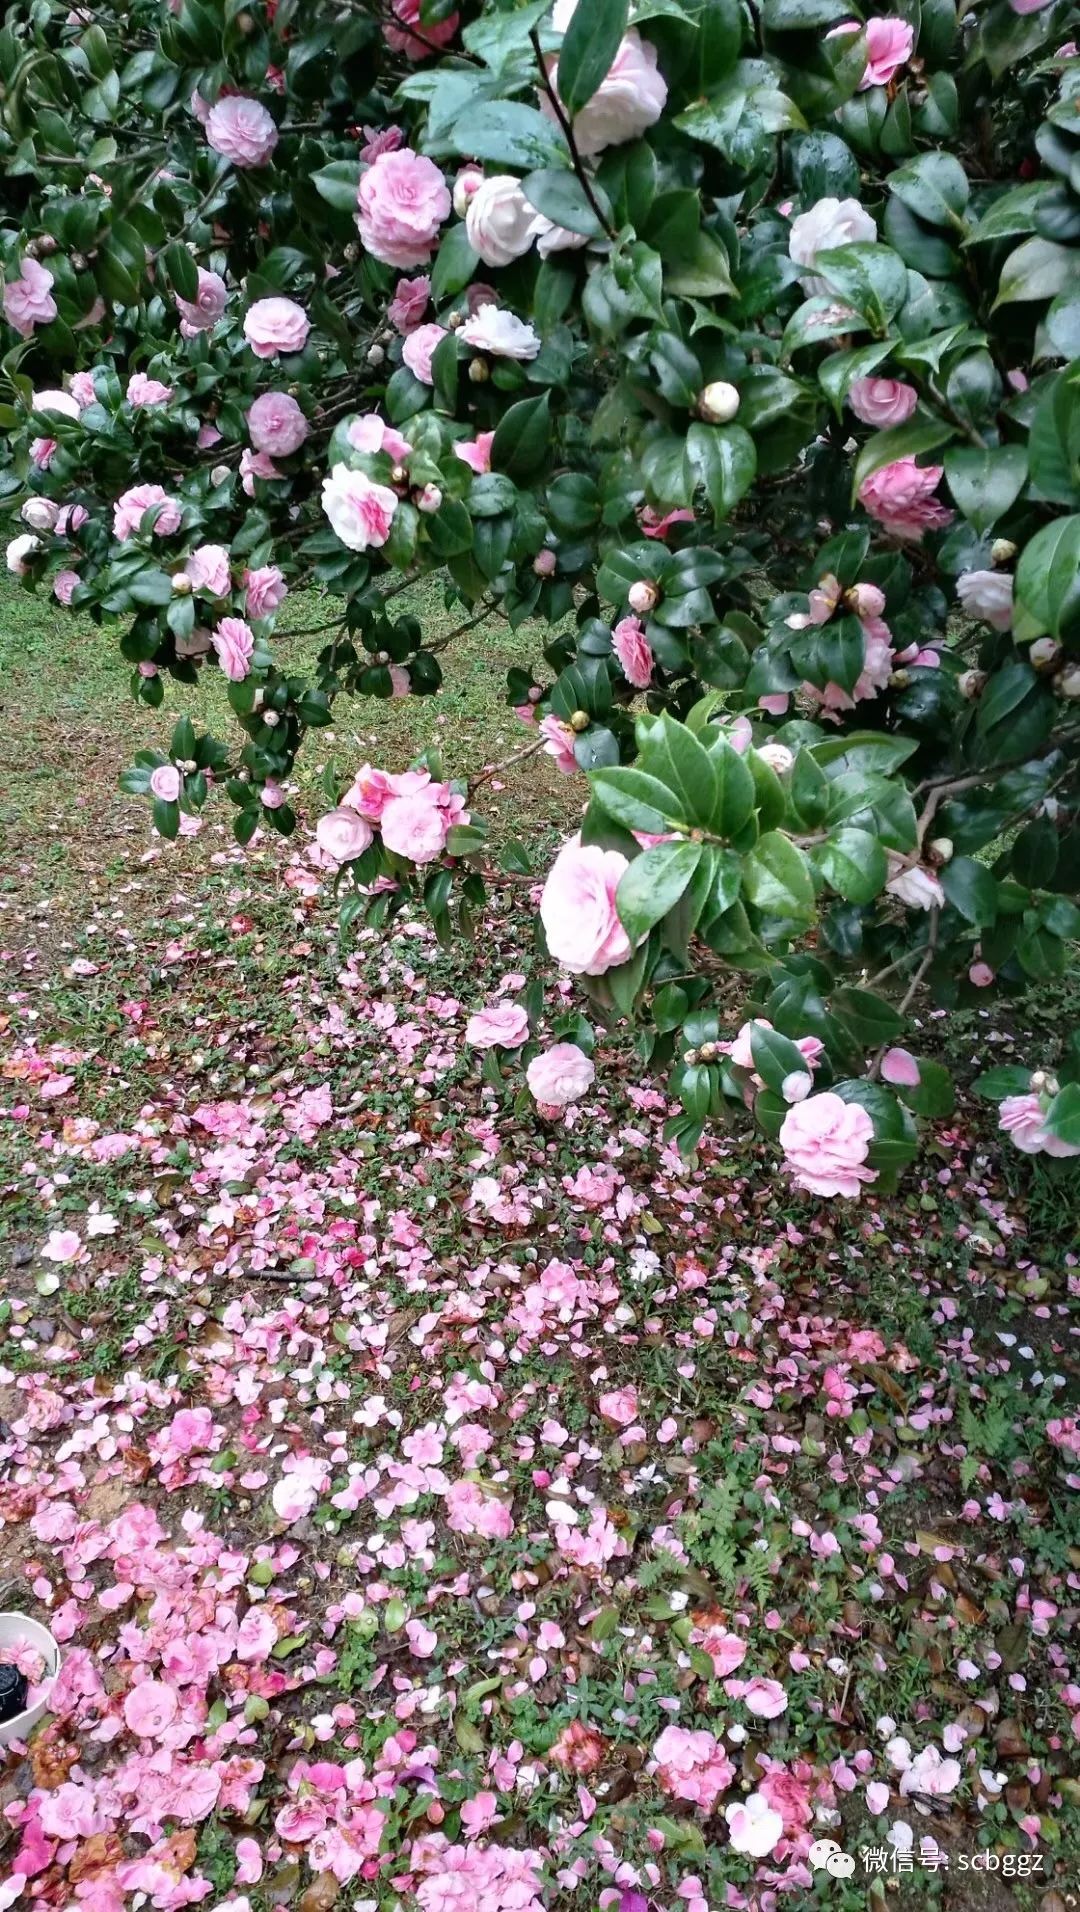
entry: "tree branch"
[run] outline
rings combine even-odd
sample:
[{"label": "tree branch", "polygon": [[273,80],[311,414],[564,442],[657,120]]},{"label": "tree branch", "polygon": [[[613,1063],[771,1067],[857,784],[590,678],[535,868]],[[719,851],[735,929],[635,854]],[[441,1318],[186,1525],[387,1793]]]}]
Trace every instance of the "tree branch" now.
[{"label": "tree branch", "polygon": [[529,38],[536,56],[543,88],[567,142],[575,172],[584,191],[590,207],[607,237],[614,242],[616,235],[601,210],[591,179],[586,170],[576,144],[573,128],[547,70],[537,30],[530,30]]}]

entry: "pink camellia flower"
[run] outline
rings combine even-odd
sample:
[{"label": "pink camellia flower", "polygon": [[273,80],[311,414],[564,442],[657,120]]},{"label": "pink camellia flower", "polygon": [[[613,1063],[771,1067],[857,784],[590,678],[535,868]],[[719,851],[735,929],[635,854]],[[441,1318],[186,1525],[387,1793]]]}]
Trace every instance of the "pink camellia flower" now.
[{"label": "pink camellia flower", "polygon": [[403,464],[414,448],[395,428],[387,424],[375,413],[361,415],[351,421],[347,429],[347,440],[354,449],[366,453],[375,453],[382,451],[396,463]]},{"label": "pink camellia flower", "polygon": [[743,1686],[741,1697],[748,1710],[757,1717],[774,1720],[786,1710],[788,1702],[785,1690],[776,1679],[755,1676]]},{"label": "pink camellia flower", "polygon": [[1037,12],[1050,3],[1050,0],[1009,0],[1011,10],[1018,15],[1026,15]]},{"label": "pink camellia flower", "polygon": [[858,497],[863,507],[889,531],[899,537],[919,542],[927,530],[942,528],[952,522],[953,513],[932,496],[943,476],[943,466],[920,467],[912,455],[879,468],[868,476],[859,488]]},{"label": "pink camellia flower", "polygon": [[351,861],[361,855],[371,844],[374,835],[373,826],[352,807],[340,806],[321,816],[316,827],[316,839],[321,849],[340,863]]},{"label": "pink camellia flower", "polygon": [[181,789],[181,778],[178,770],[172,763],[155,767],[150,777],[150,791],[157,798],[166,802],[174,802],[178,800]]},{"label": "pink camellia flower", "polygon": [[538,726],[539,733],[544,737],[544,753],[552,758],[560,772],[565,775],[577,774],[579,768],[575,752],[575,734],[568,724],[550,712],[542,718]]},{"label": "pink camellia flower", "polygon": [[626,960],[631,953],[631,943],[616,911],[615,894],[620,880],[629,863],[619,852],[603,850],[597,845],[584,846],[576,835],[559,852],[545,882],[539,910],[551,956],[571,973],[598,975]]},{"label": "pink camellia flower", "polygon": [[906,1049],[894,1047],[887,1050],[882,1060],[880,1072],[883,1080],[895,1086],[908,1087],[919,1087],[921,1075],[917,1060]]},{"label": "pink camellia flower", "polygon": [[868,617],[861,620],[864,637],[864,650],[862,670],[850,693],[837,684],[829,682],[823,690],[809,682],[803,685],[806,697],[829,711],[852,710],[857,702],[873,697],[888,685],[894,663],[894,656],[889,629],[880,617]]},{"label": "pink camellia flower", "polygon": [[599,1395],[598,1406],[601,1418],[614,1426],[625,1428],[631,1426],[636,1420],[639,1413],[637,1391],[633,1385],[629,1385]]},{"label": "pink camellia flower", "polygon": [[603,1763],[607,1748],[607,1742],[598,1730],[585,1722],[576,1719],[567,1723],[560,1731],[547,1754],[551,1764],[582,1777],[595,1770]]},{"label": "pink camellia flower", "polygon": [[[437,21],[421,25],[421,0],[390,0],[390,11],[402,27],[386,24],[382,30],[387,45],[392,51],[404,53],[405,57],[414,62],[426,58],[449,42],[459,25],[459,16],[456,11]],[[402,31],[400,27],[417,29],[413,32]]]},{"label": "pink camellia flower", "polygon": [[339,463],[324,480],[322,488],[322,508],[338,538],[350,549],[357,551],[384,545],[389,537],[399,500],[396,492],[375,482],[361,471],[354,471]]},{"label": "pink camellia flower", "polygon": [[484,475],[491,470],[491,451],[495,435],[493,431],[478,433],[474,440],[457,440],[453,447],[455,455],[468,465],[472,471],[478,475]]},{"label": "pink camellia flower", "polygon": [[205,122],[207,140],[210,147],[241,169],[262,167],[268,163],[278,142],[278,128],[270,113],[258,101],[239,94],[228,94],[220,98],[210,109]]},{"label": "pink camellia flower", "polygon": [[196,438],[197,449],[211,449],[221,441],[223,435],[218,428],[209,422],[204,422],[199,428]]},{"label": "pink camellia flower", "polygon": [[530,361],[538,355],[542,347],[542,341],[534,329],[511,313],[491,303],[482,303],[459,330],[458,335],[463,342],[477,350],[520,361]]},{"label": "pink camellia flower", "polygon": [[520,180],[510,174],[496,174],[482,180],[469,196],[466,214],[466,231],[469,243],[485,265],[496,268],[508,265],[525,254],[533,245],[536,210],[525,197]]},{"label": "pink camellia flower", "polygon": [[[241,454],[239,472],[242,488],[246,496],[255,497],[255,479],[270,481],[284,476],[267,453],[253,451],[246,447]],[[227,476],[228,468],[224,466],[223,470]]]},{"label": "pink camellia flower", "polygon": [[743,1800],[729,1803],[723,1811],[728,1826],[730,1847],[736,1852],[755,1858],[766,1858],[772,1853],[784,1833],[784,1823],[780,1813],[770,1806],[762,1793],[756,1791]]},{"label": "pink camellia flower", "polygon": [[70,393],[80,410],[97,402],[97,397],[93,374],[88,372],[74,372],[70,379]]},{"label": "pink camellia flower", "polygon": [[421,325],[406,337],[402,349],[403,362],[419,381],[429,386],[433,385],[432,357],[437,347],[447,335],[446,329],[433,322]]},{"label": "pink camellia flower", "polygon": [[580,1099],[590,1088],[595,1076],[595,1067],[591,1059],[575,1044],[562,1042],[539,1054],[529,1063],[526,1078],[529,1089],[538,1105],[544,1108],[559,1110]]},{"label": "pink camellia flower", "polygon": [[135,408],[152,408],[168,403],[175,389],[138,371],[129,379],[125,395],[127,402]]},{"label": "pink camellia flower", "polygon": [[130,1731],[141,1738],[158,1739],[176,1717],[179,1707],[177,1695],[172,1686],[149,1678],[132,1687],[125,1698],[123,1708],[124,1720]]},{"label": "pink camellia flower", "polygon": [[918,1754],[907,1766],[900,1777],[899,1790],[902,1795],[914,1793],[932,1797],[944,1797],[956,1790],[962,1776],[961,1766],[956,1759],[943,1759],[937,1748],[930,1745]]},{"label": "pink camellia flower", "polygon": [[916,389],[892,378],[865,377],[854,380],[848,390],[847,402],[861,421],[878,429],[901,424],[910,417],[918,402]]},{"label": "pink camellia flower", "polygon": [[212,634],[211,641],[224,675],[231,681],[242,681],[249,673],[254,646],[254,634],[244,620],[229,616],[223,619]]},{"label": "pink camellia flower", "polygon": [[29,575],[29,561],[41,548],[41,539],[32,533],[24,533],[11,540],[7,545],[5,554],[7,569],[13,575],[21,577]]},{"label": "pink camellia flower", "polygon": [[875,17],[867,21],[864,29],[858,21],[847,21],[830,30],[826,39],[865,31],[867,60],[858,90],[867,90],[873,86],[888,85],[903,65],[910,59],[914,43],[914,29],[909,23],[896,17],[886,18]]},{"label": "pink camellia flower", "polygon": [[225,283],[219,274],[199,268],[196,300],[188,301],[176,296],[176,304],[181,316],[181,333],[187,338],[213,327],[225,312],[228,296]]},{"label": "pink camellia flower", "polygon": [[78,573],[74,570],[64,569],[57,573],[53,581],[53,594],[63,606],[69,606],[74,592],[81,581]]},{"label": "pink camellia flower", "polygon": [[[877,235],[876,223],[856,199],[826,196],[793,219],[789,234],[789,257],[802,268],[812,268],[818,253],[837,249],[854,243],[875,242]],[[801,284],[808,295],[825,294],[829,290],[827,281],[811,270],[804,270],[800,275]]]},{"label": "pink camellia flower", "polygon": [[126,541],[139,530],[144,513],[159,505],[151,536],[169,536],[179,529],[182,515],[181,506],[158,485],[140,485],[125,492],[115,503],[113,515],[113,535],[119,541]]},{"label": "pink camellia flower", "polygon": [[26,255],[20,263],[20,276],[5,285],[3,296],[4,310],[9,323],[21,337],[28,338],[36,325],[46,324],[56,317],[58,308],[51,292],[55,276],[36,259]]},{"label": "pink camellia flower", "polygon": [[980,960],[972,964],[968,972],[969,981],[976,987],[982,988],[989,987],[995,981],[995,972],[988,964]]},{"label": "pink camellia flower", "polygon": [[514,1528],[510,1506],[493,1494],[485,1494],[477,1482],[460,1480],[451,1484],[445,1496],[448,1526],[453,1531],[467,1535],[476,1535],[490,1539],[507,1539],[512,1535]]},{"label": "pink camellia flower", "polygon": [[373,822],[379,822],[387,805],[395,793],[394,784],[388,774],[365,763],[357,773],[353,783],[343,799],[345,803]]},{"label": "pink camellia flower", "polygon": [[790,1107],[778,1135],[785,1157],[785,1165],[800,1188],[818,1195],[856,1197],[861,1184],[873,1182],[875,1173],[864,1165],[874,1133],[872,1120],[865,1109],[825,1090]]},{"label": "pink camellia flower", "polygon": [[413,279],[402,278],[398,282],[394,296],[387,310],[387,316],[391,324],[403,335],[409,334],[419,326],[430,301],[431,281],[429,275],[421,275]]},{"label": "pink camellia flower", "polygon": [[244,580],[246,592],[246,609],[250,617],[261,618],[271,614],[277,610],[287,594],[287,587],[280,569],[275,564],[245,571]]},{"label": "pink camellia flower", "polygon": [[1057,1158],[1065,1158],[1080,1154],[1080,1145],[1073,1145],[1052,1134],[1045,1126],[1045,1112],[1042,1102],[1037,1094],[1031,1092],[1004,1098],[999,1107],[999,1128],[1010,1136],[1015,1146],[1026,1154],[1044,1153]]},{"label": "pink camellia flower", "polygon": [[654,662],[653,653],[639,619],[629,614],[614,626],[612,634],[613,648],[626,679],[635,689],[646,689],[651,681]]},{"label": "pink camellia flower", "polygon": [[[393,796],[384,808],[381,819],[381,833],[386,849],[418,865],[425,865],[442,855],[452,819],[426,790],[412,794]],[[428,786],[432,791],[439,786]]]},{"label": "pink camellia flower", "polygon": [[957,597],[967,617],[983,619],[998,631],[1010,630],[1013,619],[1014,580],[1010,574],[991,570],[974,570],[961,573],[956,584]]},{"label": "pink camellia flower", "polygon": [[310,323],[302,307],[290,299],[278,296],[259,299],[248,309],[243,322],[244,335],[256,356],[262,359],[269,359],[281,353],[292,354],[302,351],[310,333]]},{"label": "pink camellia flower", "polygon": [[717,1678],[724,1678],[735,1672],[745,1658],[748,1645],[736,1634],[728,1630],[721,1624],[711,1622],[693,1629],[689,1641],[707,1654],[712,1661],[714,1673]]},{"label": "pink camellia flower", "polygon": [[724,1747],[709,1731],[694,1731],[678,1726],[668,1726],[659,1736],[652,1747],[652,1758],[656,1763],[658,1780],[663,1790],[672,1796],[700,1806],[709,1815],[714,1811],[720,1796],[732,1782],[735,1770]]},{"label": "pink camellia flower", "polygon": [[184,564],[184,571],[191,580],[194,591],[213,597],[221,598],[227,595],[231,588],[230,554],[227,548],[214,544],[205,544],[194,550]]},{"label": "pink camellia flower", "polygon": [[439,167],[407,146],[380,154],[360,178],[357,223],[364,246],[379,261],[407,270],[427,263],[432,255],[440,229],[451,212],[451,196]]},{"label": "pink camellia flower", "polygon": [[[585,156],[594,156],[608,147],[636,139],[659,120],[667,100],[667,84],[658,69],[657,54],[651,43],[642,39],[636,29],[630,28],[621,40],[612,65],[596,92],[574,118],[573,129],[578,152]],[[566,33],[579,0],[556,0],[551,23],[556,32]],[[558,94],[558,59],[547,61],[549,81]],[[539,93],[539,106],[551,119],[557,117],[546,92]],[[581,5],[588,6],[590,0],[580,0]]]},{"label": "pink camellia flower", "polygon": [[249,437],[255,449],[275,457],[285,457],[298,450],[307,438],[310,427],[302,409],[294,398],[285,393],[267,392],[257,397],[246,414]]},{"label": "pink camellia flower", "polygon": [[465,1039],[471,1046],[482,1049],[501,1047],[509,1049],[516,1049],[526,1040],[529,1030],[528,1014],[521,1005],[507,1001],[496,1001],[470,1016],[466,1026]]},{"label": "pink camellia flower", "polygon": [[682,522],[694,523],[694,513],[692,509],[686,508],[673,509],[665,514],[660,514],[651,507],[646,505],[639,507],[637,514],[639,526],[644,536],[654,539],[664,539],[672,526]]},{"label": "pink camellia flower", "polygon": [[55,530],[58,537],[74,537],[89,520],[89,512],[81,504],[62,508],[56,522]]},{"label": "pink camellia flower", "polygon": [[888,852],[889,877],[886,886],[886,893],[893,896],[911,908],[927,910],[944,905],[945,897],[941,884],[934,872],[921,865],[909,865],[896,853]]}]

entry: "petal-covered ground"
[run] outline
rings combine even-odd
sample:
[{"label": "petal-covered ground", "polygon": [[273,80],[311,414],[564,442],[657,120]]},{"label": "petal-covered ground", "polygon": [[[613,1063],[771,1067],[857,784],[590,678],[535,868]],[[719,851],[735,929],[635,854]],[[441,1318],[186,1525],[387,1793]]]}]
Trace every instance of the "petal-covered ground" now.
[{"label": "petal-covered ground", "polygon": [[[560,1123],[541,1119],[510,1064],[499,1087],[464,1034],[473,1012],[523,1000],[537,974],[555,1011],[561,985],[535,960],[520,896],[497,895],[472,947],[445,954],[421,920],[338,953],[332,913],[288,860],[218,851],[205,838],[195,878],[184,846],[159,857],[140,893],[116,879],[65,944],[7,912],[10,984],[0,1014],[0,1243],[9,1271],[0,1342],[0,1594],[50,1626],[65,1655],[46,1723],[0,1767],[0,1903],[111,1912],[142,1905],[445,1912],[690,1912],[800,1901],[1061,1907],[1078,1855],[1080,1460],[1065,1183],[1001,1185],[998,1151],[964,1123],[938,1134],[898,1198],[843,1206],[794,1196],[766,1150],[718,1135],[689,1167],[662,1140],[667,1108],[622,1037],[599,1036],[595,1087]],[[984,1057],[997,1032],[986,1015],[970,1048]],[[853,1861],[824,1872],[828,1839]]]}]

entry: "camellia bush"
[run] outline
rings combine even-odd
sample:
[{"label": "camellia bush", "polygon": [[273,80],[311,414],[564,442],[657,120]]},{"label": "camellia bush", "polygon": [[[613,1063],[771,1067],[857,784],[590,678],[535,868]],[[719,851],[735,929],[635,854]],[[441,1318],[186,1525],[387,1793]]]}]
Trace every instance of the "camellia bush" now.
[{"label": "camellia bush", "polygon": [[[707,1123],[748,1108],[803,1188],[826,1197],[889,1186],[916,1148],[916,1118],[949,1113],[947,1072],[901,1045],[920,989],[948,1008],[1060,977],[1080,928],[1080,64],[1067,0],[911,0],[864,20],[843,0],[466,0],[147,0],[85,8],[14,0],[0,27],[4,498],[16,520],[7,565],[120,644],[136,698],[158,707],[213,670],[226,677],[236,735],[218,739],[181,717],[122,777],[170,838],[211,799],[234,805],[236,837],[295,827],[287,783],[307,732],[330,723],[337,696],[432,695],[453,659],[397,601],[410,579],[438,570],[464,629],[489,618],[548,627],[532,673],[511,671],[507,699],[582,793],[583,823],[545,874],[539,914],[550,955],[579,978],[595,1018],[632,1022],[642,1062],[665,1071],[681,1108],[668,1133],[690,1151]],[[477,794],[429,754],[410,765],[361,765],[318,825],[318,857],[334,871],[346,922],[426,906],[441,937],[469,926],[489,867]],[[1080,1154],[1080,1051],[981,1077],[1017,1147],[1058,1157]],[[575,1011],[541,1051],[516,1011],[482,1039],[516,1058],[541,1109],[553,1115],[589,1086],[589,1023]],[[274,621],[287,594],[311,588],[323,645],[310,678],[276,661]],[[515,842],[503,854],[505,876],[529,882],[528,853]]]}]

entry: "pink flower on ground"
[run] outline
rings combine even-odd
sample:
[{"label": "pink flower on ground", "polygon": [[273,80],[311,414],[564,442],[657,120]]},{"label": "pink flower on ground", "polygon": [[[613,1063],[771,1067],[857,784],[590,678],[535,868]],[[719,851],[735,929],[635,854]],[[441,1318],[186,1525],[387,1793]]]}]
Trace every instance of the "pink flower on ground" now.
[{"label": "pink flower on ground", "polygon": [[321,816],[316,827],[316,839],[321,849],[340,863],[351,861],[362,854],[372,844],[374,833],[372,825],[351,807],[340,806]]},{"label": "pink flower on ground", "polygon": [[181,778],[178,769],[172,764],[156,766],[150,777],[150,790],[154,797],[167,802],[174,802],[179,798],[181,787]]},{"label": "pink flower on ground", "polygon": [[149,1678],[132,1687],[125,1699],[123,1709],[125,1722],[131,1732],[142,1738],[158,1739],[176,1717],[179,1708],[177,1694],[171,1686]]},{"label": "pink flower on ground", "polygon": [[230,552],[221,545],[208,544],[196,548],[185,562],[184,571],[191,580],[193,589],[206,595],[219,598],[226,596],[231,589]]},{"label": "pink flower on ground", "polygon": [[267,392],[255,399],[247,414],[248,433],[254,448],[273,457],[285,457],[298,450],[307,438],[310,428],[302,409],[293,397],[285,393]]},{"label": "pink flower on ground", "polygon": [[931,1745],[915,1756],[902,1773],[899,1782],[899,1791],[903,1796],[914,1793],[931,1797],[944,1797],[954,1792],[962,1776],[961,1764],[955,1759],[943,1759],[937,1748]]},{"label": "pink flower on ground", "polygon": [[437,347],[447,335],[446,329],[435,322],[421,325],[405,339],[402,350],[403,362],[419,381],[430,386],[434,381],[432,358]]},{"label": "pink flower on ground", "polygon": [[205,122],[208,145],[241,169],[262,167],[268,163],[278,142],[278,128],[270,113],[258,101],[239,94],[229,94],[221,97],[210,109]]},{"label": "pink flower on ground", "polygon": [[4,311],[9,322],[21,337],[28,338],[36,325],[46,324],[56,317],[58,308],[51,292],[55,276],[35,259],[26,255],[19,267],[20,276],[5,285],[3,296]]},{"label": "pink flower on ground", "polygon": [[503,1000],[488,1005],[470,1017],[466,1026],[465,1039],[471,1046],[482,1049],[501,1047],[509,1049],[516,1049],[526,1040],[529,1030],[528,1014],[521,1005]]},{"label": "pink flower on ground", "polygon": [[[903,65],[910,59],[914,43],[914,29],[909,23],[895,17],[875,17],[867,21],[865,27],[867,60],[858,90],[866,90],[873,86],[888,85]],[[830,30],[826,38],[858,33],[863,30],[858,21],[847,21]]]},{"label": "pink flower on ground", "polygon": [[798,1186],[817,1195],[857,1197],[861,1184],[873,1182],[876,1174],[864,1165],[874,1132],[871,1117],[859,1104],[845,1102],[833,1092],[821,1092],[791,1106],[779,1132],[779,1142],[785,1154],[785,1167],[792,1173]]},{"label": "pink flower on ground", "polygon": [[718,1678],[724,1678],[734,1673],[744,1660],[748,1649],[746,1643],[736,1634],[730,1631],[722,1624],[710,1623],[694,1627],[690,1636],[690,1642],[701,1649],[712,1660],[714,1675]]},{"label": "pink flower on ground", "polygon": [[626,679],[635,689],[646,689],[651,681],[654,663],[653,653],[639,619],[633,616],[626,616],[613,627],[612,638],[613,648]]},{"label": "pink flower on ground", "polygon": [[709,1815],[713,1812],[721,1795],[731,1783],[735,1769],[722,1744],[708,1731],[694,1731],[678,1726],[668,1726],[659,1736],[652,1748],[652,1758],[657,1764],[657,1777],[663,1790],[673,1797],[698,1805]]},{"label": "pink flower on ground", "polygon": [[553,713],[549,713],[541,719],[537,729],[544,739],[544,753],[552,758],[560,772],[566,775],[576,774],[579,768],[574,750],[575,734],[568,724]]},{"label": "pink flower on ground", "polygon": [[1039,1096],[1033,1092],[1004,1098],[999,1106],[999,1128],[1010,1136],[1015,1146],[1026,1154],[1045,1153],[1053,1157],[1064,1158],[1080,1154],[1080,1145],[1071,1145],[1051,1133],[1045,1126],[1045,1111]]},{"label": "pink flower on ground", "polygon": [[280,569],[275,564],[245,571],[244,582],[246,589],[246,609],[249,616],[260,619],[277,611],[287,594],[287,587]]},{"label": "pink flower on ground", "polygon": [[390,0],[390,11],[405,29],[414,28],[416,32],[402,31],[400,27],[384,24],[383,32],[386,43],[392,51],[404,53],[406,58],[415,62],[429,57],[440,48],[447,44],[457,30],[460,18],[456,11],[441,19],[428,24],[421,24],[421,0]]},{"label": "pink flower on ground", "polygon": [[451,197],[440,169],[428,158],[407,147],[380,153],[360,179],[357,222],[363,244],[381,262],[405,269],[426,264],[432,255],[440,228],[451,212]]},{"label": "pink flower on ground", "polygon": [[159,505],[151,536],[169,536],[179,529],[182,517],[180,502],[170,497],[160,485],[141,485],[124,492],[113,507],[113,535],[119,541],[126,541],[139,531],[143,513]]},{"label": "pink flower on ground", "polygon": [[530,1063],[526,1072],[527,1085],[539,1106],[559,1110],[581,1098],[591,1086],[595,1076],[595,1065],[576,1044],[562,1042],[536,1056]]},{"label": "pink flower on ground", "polygon": [[132,375],[128,382],[125,395],[128,403],[137,408],[151,408],[168,403],[173,395],[174,388],[139,372]]},{"label": "pink flower on ground", "polygon": [[248,310],[243,321],[244,335],[256,356],[263,360],[280,354],[294,354],[303,350],[311,330],[311,325],[302,307],[293,300],[278,295],[257,300]]},{"label": "pink flower on ground", "polygon": [[905,423],[916,407],[919,398],[915,388],[895,379],[871,376],[854,380],[848,390],[847,401],[854,413],[861,421],[878,429]]},{"label": "pink flower on ground", "polygon": [[387,542],[399,501],[397,493],[386,486],[376,483],[362,471],[354,471],[339,463],[324,480],[322,488],[322,508],[338,538],[350,549],[361,552],[371,546],[380,547]]},{"label": "pink flower on ground", "polygon": [[608,1744],[598,1730],[584,1722],[576,1719],[567,1723],[560,1731],[548,1752],[548,1759],[553,1765],[582,1777],[597,1769],[603,1762]]},{"label": "pink flower on ground", "polygon": [[602,1419],[617,1427],[627,1427],[633,1424],[638,1415],[638,1400],[636,1388],[632,1385],[627,1385],[619,1389],[607,1392],[599,1396],[598,1407]]},{"label": "pink flower on ground", "polygon": [[429,275],[421,275],[413,279],[402,278],[398,282],[394,296],[387,310],[387,317],[396,330],[404,336],[412,332],[420,325],[430,300],[431,282]]},{"label": "pink flower on ground", "polygon": [[445,1496],[448,1526],[455,1532],[496,1540],[509,1538],[514,1530],[510,1508],[497,1496],[485,1494],[477,1483],[465,1479],[451,1484]]},{"label": "pink flower on ground", "polygon": [[946,527],[954,515],[933,496],[945,469],[940,466],[919,466],[912,455],[879,468],[868,476],[860,487],[858,497],[867,512],[897,537],[920,541],[926,531]]},{"label": "pink flower on ground", "polygon": [[187,338],[213,327],[225,312],[228,296],[224,280],[216,273],[199,268],[196,300],[188,301],[176,296],[176,304],[181,316],[181,333]]},{"label": "pink flower on ground", "polygon": [[786,1710],[788,1702],[785,1690],[776,1679],[755,1676],[742,1688],[741,1697],[748,1710],[757,1717],[774,1720]]},{"label": "pink flower on ground", "polygon": [[254,646],[254,635],[246,622],[235,617],[225,617],[212,634],[211,641],[224,675],[231,681],[242,681],[249,673]]},{"label": "pink flower on ground", "polygon": [[81,581],[78,573],[74,570],[66,569],[57,573],[53,581],[53,592],[58,601],[65,606],[69,606],[74,592]]},{"label": "pink flower on ground", "polygon": [[919,1086],[921,1079],[920,1069],[916,1058],[903,1048],[893,1047],[886,1052],[882,1060],[880,1072],[883,1080],[893,1085],[912,1088]]},{"label": "pink flower on ground", "polygon": [[616,911],[615,896],[620,879],[628,866],[627,859],[615,851],[603,851],[598,845],[584,846],[576,836],[561,849],[546,879],[539,910],[551,956],[571,973],[597,975],[626,960],[631,953],[631,943]]},{"label": "pink flower on ground", "polygon": [[494,438],[494,431],[479,433],[474,440],[457,440],[453,447],[455,455],[468,465],[472,471],[478,475],[484,475],[491,470],[491,451]]},{"label": "pink flower on ground", "polygon": [[366,453],[383,452],[396,463],[403,464],[414,448],[395,428],[387,424],[375,413],[361,415],[351,421],[347,429],[348,442],[354,449]]},{"label": "pink flower on ground", "polygon": [[486,1790],[463,1802],[460,1808],[460,1819],[465,1836],[470,1839],[478,1837],[489,1830],[499,1820],[497,1795]]}]

